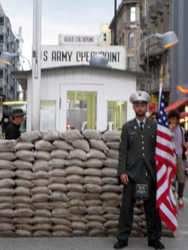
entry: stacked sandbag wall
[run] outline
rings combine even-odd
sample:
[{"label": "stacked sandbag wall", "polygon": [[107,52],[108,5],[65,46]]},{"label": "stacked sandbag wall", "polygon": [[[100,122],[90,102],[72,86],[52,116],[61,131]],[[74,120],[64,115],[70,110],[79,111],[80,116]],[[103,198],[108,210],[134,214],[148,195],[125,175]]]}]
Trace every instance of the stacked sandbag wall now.
[{"label": "stacked sandbag wall", "polygon": [[[0,140],[0,236],[53,237],[84,236],[114,236],[117,230],[122,194],[123,186],[119,184],[117,178],[118,154],[120,135],[120,131],[108,131],[103,134],[94,130],[85,130],[82,135],[78,130],[70,130],[61,134],[56,130],[43,134],[37,131],[34,131],[22,134],[20,139],[16,141],[12,140]],[[144,206],[142,201],[137,201],[134,208],[134,212],[132,236],[137,237],[142,237],[147,235],[144,211]],[[163,235],[168,236],[173,236],[171,232],[163,225]]]}]

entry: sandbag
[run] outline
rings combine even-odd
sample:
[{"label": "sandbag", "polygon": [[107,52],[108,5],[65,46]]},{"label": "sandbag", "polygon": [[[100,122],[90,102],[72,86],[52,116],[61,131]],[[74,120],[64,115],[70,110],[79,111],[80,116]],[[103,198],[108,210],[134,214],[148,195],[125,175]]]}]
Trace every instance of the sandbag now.
[{"label": "sandbag", "polygon": [[8,140],[4,139],[6,140],[0,140],[0,152],[13,152],[15,151],[16,141],[14,140]]},{"label": "sandbag", "polygon": [[22,178],[28,180],[30,180],[34,179],[34,174],[29,170],[16,170],[15,173],[18,178]]},{"label": "sandbag", "polygon": [[102,181],[101,177],[90,176],[86,176],[84,180],[85,183],[88,184],[93,184],[102,185]]},{"label": "sandbag", "polygon": [[119,150],[120,142],[116,141],[112,141],[114,142],[107,142],[106,144],[109,148]]},{"label": "sandbag", "polygon": [[48,166],[52,169],[57,168],[64,168],[65,164],[65,159],[62,159],[54,158],[48,162]]},{"label": "sandbag", "polygon": [[66,177],[51,177],[49,180],[49,184],[58,183],[62,183],[66,184],[67,182],[66,178],[68,177],[64,178]]},{"label": "sandbag", "polygon": [[83,176],[76,174],[69,174],[66,178],[66,182],[69,183],[79,183],[77,184],[81,183],[84,183],[84,179]]},{"label": "sandbag", "polygon": [[48,195],[52,194],[52,191],[47,187],[49,186],[37,186],[35,187],[30,190],[31,194],[36,194],[43,193]]},{"label": "sandbag", "polygon": [[58,208],[54,209],[53,209],[51,213],[51,217],[54,218],[67,218],[68,217],[68,213],[67,209],[63,209]]},{"label": "sandbag", "polygon": [[52,142],[56,140],[59,140],[60,139],[60,135],[59,131],[58,131],[54,129],[55,130],[51,130],[46,133],[44,133],[43,138],[43,140],[47,141]]},{"label": "sandbag", "polygon": [[106,131],[103,135],[103,139],[105,142],[120,141],[120,139],[121,131]]},{"label": "sandbag", "polygon": [[91,139],[89,143],[90,143],[91,148],[92,148],[102,151],[106,153],[109,149],[106,145],[104,141],[102,140]]},{"label": "sandbag", "polygon": [[73,159],[69,160],[66,160],[65,165],[68,166],[78,166],[83,167],[83,161],[78,159]]},{"label": "sandbag", "polygon": [[102,175],[106,177],[117,177],[117,169],[110,168],[104,167],[102,170]]},{"label": "sandbag", "polygon": [[50,156],[52,158],[66,159],[67,158],[69,154],[66,150],[59,149],[55,149],[51,151]]},{"label": "sandbag", "polygon": [[74,206],[69,208],[69,212],[72,214],[81,215],[85,215],[87,212],[87,208],[84,206]]},{"label": "sandbag", "polygon": [[65,170],[66,175],[70,175],[74,174],[79,175],[83,175],[84,173],[84,169],[82,167],[74,166],[68,166],[70,167],[66,167]]},{"label": "sandbag", "polygon": [[84,167],[91,168],[102,168],[103,164],[101,160],[100,159],[96,159],[92,158],[94,159],[89,159],[85,161],[84,161],[83,165],[84,163]]},{"label": "sandbag", "polygon": [[33,170],[34,172],[38,171],[42,171],[40,170],[44,171],[48,171],[49,170],[48,161],[44,160],[35,160],[34,164],[33,165]]},{"label": "sandbag", "polygon": [[24,170],[32,170],[32,163],[28,161],[20,160],[15,160],[13,163],[13,164],[17,169]]},{"label": "sandbag", "polygon": [[30,132],[22,133],[20,137],[21,141],[26,142],[30,142],[32,143],[43,138],[43,134],[41,132],[37,131],[32,131]]},{"label": "sandbag", "polygon": [[84,192],[84,186],[80,184],[72,183],[70,183],[66,185],[67,192],[68,191],[69,191],[82,192],[80,193]]},{"label": "sandbag", "polygon": [[86,129],[88,130],[84,130],[82,133],[84,137],[88,140],[94,139],[99,140],[102,138],[101,133],[98,131],[91,129]]},{"label": "sandbag", "polygon": [[10,188],[15,186],[15,181],[9,178],[5,178],[5,179],[0,180],[0,188]]},{"label": "sandbag", "polygon": [[11,152],[0,152],[0,159],[5,160],[10,160],[11,161],[16,159],[16,157],[15,153]]},{"label": "sandbag", "polygon": [[87,157],[88,159],[92,158],[101,159],[106,159],[107,158],[105,154],[99,150],[95,149],[92,149],[92,147],[89,153],[87,153]]},{"label": "sandbag", "polygon": [[48,173],[48,171],[41,171],[43,170],[34,172],[34,178],[37,179],[48,179],[49,178]]},{"label": "sandbag", "polygon": [[118,181],[117,177],[103,177],[102,179],[102,183],[105,184],[118,185],[119,184]]},{"label": "sandbag", "polygon": [[15,209],[15,212],[14,210],[15,217],[21,217],[23,220],[23,217],[28,218],[32,217],[33,215],[33,211],[30,209],[22,208],[24,209]]},{"label": "sandbag", "polygon": [[34,153],[34,157],[37,159],[48,161],[50,160],[50,153],[46,151],[35,151]]},{"label": "sandbag", "polygon": [[100,176],[98,177],[102,176],[102,174],[101,169],[91,168],[86,168],[88,169],[84,169],[84,174],[87,176]]},{"label": "sandbag", "polygon": [[9,170],[0,170],[0,179],[10,178],[14,178],[15,177],[15,173],[13,171]]},{"label": "sandbag", "polygon": [[31,194],[30,189],[27,187],[16,187],[15,190],[15,194],[17,195],[21,195],[19,196],[23,195],[30,196]]},{"label": "sandbag", "polygon": [[101,186],[96,184],[88,184],[90,183],[86,184],[85,183],[84,187],[87,192],[96,193],[102,193],[103,190]]},{"label": "sandbag", "polygon": [[19,143],[18,141],[15,147],[16,152],[17,151],[22,150],[30,150],[34,148],[34,144],[30,142],[24,142],[20,141]]},{"label": "sandbag", "polygon": [[79,130],[75,129],[71,130],[68,130],[62,133],[63,139],[67,142],[71,142],[76,139],[81,139],[84,137],[80,134]]},{"label": "sandbag", "polygon": [[28,150],[20,150],[15,153],[17,157],[21,160],[32,162],[35,160],[34,156],[32,151]]},{"label": "sandbag", "polygon": [[36,186],[47,186],[49,184],[49,180],[47,179],[35,179],[30,182]]},{"label": "sandbag", "polygon": [[68,194],[62,192],[54,191],[50,196],[50,200],[53,201],[64,201],[65,202],[69,200],[68,198]]},{"label": "sandbag", "polygon": [[112,158],[107,157],[109,158],[102,160],[104,166],[112,168],[117,168],[118,166],[118,159]]},{"label": "sandbag", "polygon": [[13,170],[16,168],[13,164],[12,161],[6,160],[1,160],[0,158],[0,169]]},{"label": "sandbag", "polygon": [[109,149],[108,153],[107,151],[106,154],[109,158],[110,158],[118,160],[119,158],[119,151],[114,149]]},{"label": "sandbag", "polygon": [[[12,188],[0,188],[0,196],[13,196],[15,192],[16,191]],[[0,208],[1,210],[1,206]]]},{"label": "sandbag", "polygon": [[70,151],[69,154],[68,159],[78,159],[83,160],[83,161],[87,159],[87,155],[86,152],[81,149],[74,149]]},{"label": "sandbag", "polygon": [[38,202],[45,202],[49,200],[50,196],[48,194],[42,193],[36,193],[38,194],[33,194],[31,199],[33,203]]},{"label": "sandbag", "polygon": [[53,150],[54,149],[56,148],[48,141],[40,140],[38,141],[37,141],[34,143],[35,147],[36,150],[41,151],[48,151],[48,152]]},{"label": "sandbag", "polygon": [[26,180],[21,178],[16,178],[15,180],[16,186],[18,186],[31,188],[35,185],[29,180]]},{"label": "sandbag", "polygon": [[103,208],[101,207],[103,206],[92,206],[88,207],[88,215],[102,215],[104,212]]},{"label": "sandbag", "polygon": [[89,144],[87,140],[83,139],[76,139],[71,142],[71,143],[74,148],[76,148],[84,150],[85,152],[89,152],[90,150]]},{"label": "sandbag", "polygon": [[57,191],[66,192],[67,188],[66,190],[66,185],[61,183],[56,183],[48,185],[48,189],[53,191]]},{"label": "sandbag", "polygon": [[66,150],[70,150],[74,149],[71,144],[68,143],[62,140],[55,140],[52,144],[58,149]]},{"label": "sandbag", "polygon": [[49,178],[56,177],[65,177],[66,175],[66,174],[65,170],[61,169],[54,169],[50,171],[49,172],[48,174]]}]

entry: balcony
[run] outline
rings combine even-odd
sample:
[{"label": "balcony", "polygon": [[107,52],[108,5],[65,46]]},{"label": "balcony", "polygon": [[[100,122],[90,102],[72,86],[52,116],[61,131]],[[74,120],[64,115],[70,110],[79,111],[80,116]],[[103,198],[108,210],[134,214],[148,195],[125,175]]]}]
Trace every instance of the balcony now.
[{"label": "balcony", "polygon": [[0,78],[0,87],[5,86],[6,86],[6,83],[4,79]]},{"label": "balcony", "polygon": [[146,25],[147,27],[147,18],[145,17],[141,17],[140,22],[140,28],[143,29]]},{"label": "balcony", "polygon": [[158,10],[156,10],[158,14],[162,14],[163,12],[164,5],[164,1],[160,0],[158,0],[156,3],[156,9]]},{"label": "balcony", "polygon": [[152,4],[154,5],[150,5],[149,10],[149,14],[150,18],[155,19],[157,18],[157,8],[156,4]]},{"label": "balcony", "polygon": [[0,26],[0,34],[2,34],[6,33],[6,30],[4,26]]},{"label": "balcony", "polygon": [[8,48],[4,45],[6,44],[0,43],[0,51],[6,51],[7,49]]}]

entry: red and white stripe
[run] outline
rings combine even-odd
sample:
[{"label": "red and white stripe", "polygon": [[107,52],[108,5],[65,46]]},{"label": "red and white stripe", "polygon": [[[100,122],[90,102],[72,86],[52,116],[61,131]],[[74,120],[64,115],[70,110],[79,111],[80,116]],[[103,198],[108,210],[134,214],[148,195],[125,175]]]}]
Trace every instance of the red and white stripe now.
[{"label": "red and white stripe", "polygon": [[155,155],[156,164],[157,182],[156,205],[159,210],[159,214],[161,218],[174,233],[178,225],[177,218],[177,214],[176,203],[171,188],[171,180],[176,173],[176,164],[172,144],[169,128],[163,126],[158,123],[157,128],[156,150]]}]

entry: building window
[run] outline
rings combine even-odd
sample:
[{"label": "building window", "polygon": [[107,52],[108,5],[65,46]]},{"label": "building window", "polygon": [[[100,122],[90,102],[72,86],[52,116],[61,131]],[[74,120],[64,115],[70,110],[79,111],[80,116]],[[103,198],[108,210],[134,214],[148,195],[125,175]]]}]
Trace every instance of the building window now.
[{"label": "building window", "polygon": [[90,129],[96,129],[97,126],[96,121],[96,117],[97,111],[96,113],[97,103],[97,93],[95,92],[83,92],[77,91],[73,92],[68,90],[67,95],[67,129],[75,129],[75,128],[79,130]]},{"label": "building window", "polygon": [[129,35],[128,42],[128,46],[129,48],[133,48],[134,46],[134,33],[131,32]]},{"label": "building window", "polygon": [[119,45],[121,45],[121,36],[119,40]]},{"label": "building window", "polygon": [[109,101],[108,104],[108,109],[107,120],[108,124],[107,125],[107,129],[120,130],[121,130],[122,126],[127,120],[127,103],[122,101],[117,102],[115,101]]},{"label": "building window", "polygon": [[40,131],[45,132],[55,129],[56,125],[56,101],[45,100],[41,100],[40,103],[40,115],[41,119],[40,124]]},{"label": "building window", "polygon": [[134,64],[133,62],[134,60],[133,61],[134,57],[128,57],[128,69],[132,71],[133,69],[134,71]]},{"label": "building window", "polygon": [[125,44],[124,39],[124,34],[123,32],[122,39],[122,45],[124,45]]},{"label": "building window", "polygon": [[102,43],[107,41],[107,33],[102,33],[100,37],[100,42]]},{"label": "building window", "polygon": [[136,21],[136,7],[131,7],[130,10],[130,21],[132,22]]}]

